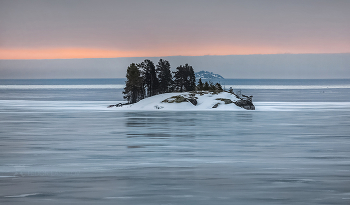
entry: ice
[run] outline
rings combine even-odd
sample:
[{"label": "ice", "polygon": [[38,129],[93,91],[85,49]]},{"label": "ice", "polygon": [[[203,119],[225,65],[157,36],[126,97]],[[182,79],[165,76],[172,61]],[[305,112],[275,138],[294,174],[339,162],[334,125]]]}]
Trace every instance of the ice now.
[{"label": "ice", "polygon": [[126,87],[124,86],[126,85],[118,84],[100,84],[98,85],[0,85],[0,89],[19,89],[28,90],[47,89],[118,89]]},{"label": "ice", "polygon": [[232,87],[234,89],[261,89],[280,90],[300,90],[307,89],[311,90],[318,89],[346,89],[350,88],[350,84],[343,84],[345,85],[340,84],[338,85],[225,85],[226,88]]},{"label": "ice", "polygon": [[23,194],[10,196],[6,196],[4,197],[11,198],[19,198],[31,196],[39,195],[41,193],[31,193],[27,194]]}]

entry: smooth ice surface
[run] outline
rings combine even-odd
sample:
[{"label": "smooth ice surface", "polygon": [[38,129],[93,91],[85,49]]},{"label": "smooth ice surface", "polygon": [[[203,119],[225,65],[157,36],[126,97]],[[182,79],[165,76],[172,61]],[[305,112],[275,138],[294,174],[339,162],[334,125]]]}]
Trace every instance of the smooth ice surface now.
[{"label": "smooth ice surface", "polygon": [[120,90],[102,89],[49,89],[30,89],[24,91],[20,89],[0,89],[0,204],[209,204],[240,204],[244,205],[297,204],[350,204],[350,109],[349,90],[345,88],[333,89],[329,88],[324,90],[242,90],[245,95],[254,94],[256,110],[252,111],[241,109],[225,111],[221,110],[210,111],[206,110],[182,111],[155,109],[151,111],[110,109],[106,106],[122,101]]}]

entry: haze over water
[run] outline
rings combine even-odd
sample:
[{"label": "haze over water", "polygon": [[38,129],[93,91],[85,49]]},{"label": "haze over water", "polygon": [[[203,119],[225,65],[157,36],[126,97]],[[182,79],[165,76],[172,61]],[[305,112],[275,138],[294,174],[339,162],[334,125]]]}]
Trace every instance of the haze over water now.
[{"label": "haze over water", "polygon": [[124,83],[124,79],[112,79],[102,80],[93,79],[85,80],[2,80],[0,89],[0,204],[9,204],[192,204],[350,204],[350,95],[350,80],[225,80],[226,90],[231,84],[237,92],[240,88],[243,94],[254,95],[253,100],[256,107],[256,111],[202,111],[192,112],[174,111],[120,112],[116,109],[106,109],[108,105],[122,100],[122,89],[117,86]]}]

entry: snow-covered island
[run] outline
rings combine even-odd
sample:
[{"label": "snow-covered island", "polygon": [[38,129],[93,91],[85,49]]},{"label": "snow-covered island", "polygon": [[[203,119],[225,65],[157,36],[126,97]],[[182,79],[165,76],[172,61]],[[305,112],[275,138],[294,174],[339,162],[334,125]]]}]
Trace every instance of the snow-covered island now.
[{"label": "snow-covered island", "polygon": [[233,93],[227,92],[226,91],[218,93],[205,91],[196,91],[192,92],[172,93],[161,94],[150,97],[143,99],[136,103],[132,104],[122,104],[112,105],[108,107],[115,107],[119,110],[141,110],[145,111],[154,110],[169,110],[180,111],[184,110],[188,111],[193,110],[238,110],[242,109],[251,110],[255,110],[255,107],[252,102],[252,96],[245,96],[241,97]]},{"label": "snow-covered island", "polygon": [[[146,59],[138,64],[133,63],[127,68],[126,83],[123,93],[127,103],[120,103],[108,106],[108,108],[115,107],[121,110],[206,110],[210,109],[223,110],[235,110],[239,109],[256,110],[252,102],[252,96],[238,95],[234,93],[232,88],[226,93],[219,82],[214,83],[207,78],[216,79],[224,79],[220,75],[205,71],[201,71],[197,73],[199,79],[197,84],[195,73],[193,67],[187,64],[178,66],[175,72],[170,72],[170,64],[167,60],[160,59],[156,67],[150,59]],[[201,78],[208,79],[203,82]]]}]

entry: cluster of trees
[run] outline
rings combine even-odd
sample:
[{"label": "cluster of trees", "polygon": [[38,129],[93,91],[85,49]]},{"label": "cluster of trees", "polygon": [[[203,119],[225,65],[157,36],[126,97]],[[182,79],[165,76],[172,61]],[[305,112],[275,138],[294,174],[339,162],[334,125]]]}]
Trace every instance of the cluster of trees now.
[{"label": "cluster of trees", "polygon": [[215,84],[211,82],[208,83],[207,80],[204,84],[201,79],[199,79],[198,84],[196,88],[197,90],[202,91],[207,91],[218,92],[222,92],[223,90],[223,89],[220,83],[217,83]]},{"label": "cluster of trees", "polygon": [[146,97],[148,97],[159,94],[177,91],[181,92],[188,91],[194,91],[196,88],[196,82],[194,70],[191,66],[187,64],[178,66],[173,74],[170,70],[170,64],[167,60],[160,59],[156,67],[151,60],[146,59],[142,62],[138,64],[133,63],[128,67],[126,77],[126,86],[123,93],[126,100],[130,103],[135,103]]}]

